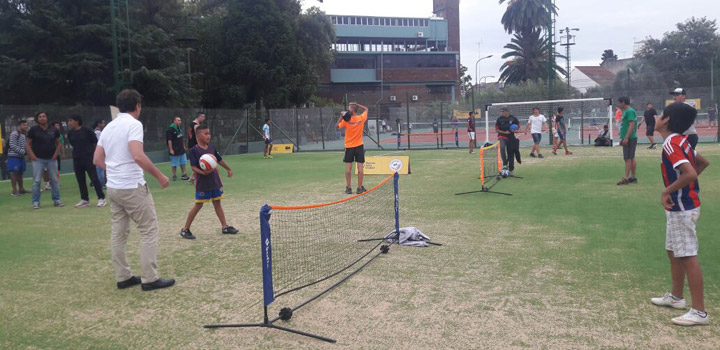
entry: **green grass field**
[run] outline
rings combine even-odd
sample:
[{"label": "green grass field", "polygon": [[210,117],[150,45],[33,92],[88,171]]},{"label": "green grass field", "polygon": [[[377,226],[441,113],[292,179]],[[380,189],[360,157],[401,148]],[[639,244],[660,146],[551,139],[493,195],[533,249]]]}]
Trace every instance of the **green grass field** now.
[{"label": "green grass field", "polygon": [[[337,338],[336,346],[271,329],[202,329],[204,323],[261,322],[261,285],[258,211],[262,204],[293,205],[320,203],[343,198],[344,181],[340,152],[279,155],[269,161],[256,154],[227,157],[236,175],[230,180],[224,176],[226,197],[223,204],[230,223],[242,231],[236,236],[223,236],[211,206],[202,210],[193,227],[197,241],[182,240],[178,233],[193,202],[193,187],[185,182],[176,182],[163,192],[150,180],[160,222],[159,270],[162,277],[177,278],[176,287],[146,293],[137,288],[117,291],[109,251],[110,221],[109,208],[72,208],[79,198],[74,176],[61,176],[63,208],[51,208],[49,193],[43,193],[41,210],[32,211],[29,196],[12,198],[8,181],[0,184],[0,264],[3,270],[0,297],[0,349],[305,349],[328,348],[369,349],[640,349],[720,349],[720,240],[717,229],[720,225],[720,146],[706,143],[697,148],[712,164],[701,177],[702,214],[698,226],[707,311],[714,319],[710,326],[687,329],[672,325],[670,319],[682,312],[653,306],[648,300],[670,289],[669,265],[664,250],[665,215],[659,201],[662,188],[659,150],[638,150],[639,185],[615,186],[623,171],[621,149],[576,148],[573,156],[551,156],[545,159],[527,159],[515,172],[524,178],[502,180],[493,190],[514,193],[511,197],[482,193],[457,196],[453,194],[480,189],[478,159],[464,150],[418,151],[400,153],[410,155],[413,174],[400,179],[401,226],[417,226],[443,247],[417,248],[395,246],[346,283],[297,312],[287,326]],[[129,244],[131,267],[138,273],[138,235],[133,227]],[[271,307],[272,318],[282,306],[291,306],[305,295],[299,293],[277,301]],[[367,176],[368,189],[384,176]],[[169,174],[169,164],[160,164],[161,169]]]}]

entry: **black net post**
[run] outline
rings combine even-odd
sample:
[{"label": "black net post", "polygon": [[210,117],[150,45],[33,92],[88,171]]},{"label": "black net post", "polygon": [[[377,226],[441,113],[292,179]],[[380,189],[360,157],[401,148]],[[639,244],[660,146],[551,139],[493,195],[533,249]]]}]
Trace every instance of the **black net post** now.
[{"label": "black net post", "polygon": [[299,117],[298,113],[297,108],[293,108],[293,109],[295,120],[296,145],[297,151],[300,151],[300,143],[299,124]]}]

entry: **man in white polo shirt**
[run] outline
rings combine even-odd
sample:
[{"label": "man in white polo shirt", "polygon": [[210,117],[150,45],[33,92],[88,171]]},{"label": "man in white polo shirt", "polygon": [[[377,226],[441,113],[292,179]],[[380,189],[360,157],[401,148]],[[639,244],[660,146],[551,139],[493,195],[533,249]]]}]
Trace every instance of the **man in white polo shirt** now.
[{"label": "man in white polo shirt", "polygon": [[[174,279],[167,280],[161,279],[157,271],[158,223],[153,198],[143,177],[143,170],[155,177],[163,189],[169,185],[169,179],[152,162],[143,151],[143,126],[139,120],[141,109],[141,96],[136,90],[123,90],[117,95],[116,102],[119,112],[116,118],[105,127],[98,142],[94,156],[94,164],[105,170],[112,217],[111,251],[113,265],[116,272],[117,288],[124,289],[141,283],[143,291],[169,287],[175,283]],[[126,244],[130,229],[130,219],[136,224],[141,236],[140,260],[141,270],[141,277],[133,276],[127,261]]]}]

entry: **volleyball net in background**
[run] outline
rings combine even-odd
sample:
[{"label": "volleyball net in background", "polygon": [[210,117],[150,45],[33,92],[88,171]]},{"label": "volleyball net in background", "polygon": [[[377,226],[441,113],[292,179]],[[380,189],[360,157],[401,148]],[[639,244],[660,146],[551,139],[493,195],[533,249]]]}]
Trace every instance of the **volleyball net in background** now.
[{"label": "volleyball net in background", "polygon": [[[364,268],[381,254],[388,252],[389,247],[385,241],[375,237],[383,237],[395,230],[399,233],[399,175],[395,173],[364,193],[334,202],[304,206],[262,206],[260,213],[261,243],[261,257],[263,280],[264,319],[262,323],[244,324],[208,325],[204,328],[243,327],[262,327],[273,328],[334,343],[333,339],[276,325],[277,320],[289,320],[295,311],[333,289]],[[293,307],[283,307],[276,318],[268,319],[268,308],[278,297],[339,277],[339,280],[316,295]]]}]

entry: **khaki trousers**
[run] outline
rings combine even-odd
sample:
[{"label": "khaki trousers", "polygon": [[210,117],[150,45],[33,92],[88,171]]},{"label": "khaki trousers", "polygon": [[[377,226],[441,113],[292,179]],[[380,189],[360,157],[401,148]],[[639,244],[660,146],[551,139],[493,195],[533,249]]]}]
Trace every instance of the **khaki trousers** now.
[{"label": "khaki trousers", "polygon": [[116,189],[108,188],[108,197],[111,205],[112,223],[112,230],[110,244],[113,265],[116,273],[116,280],[119,282],[127,280],[133,276],[127,259],[126,248],[127,239],[130,232],[130,219],[136,224],[141,236],[140,253],[141,279],[143,283],[151,283],[159,279],[157,271],[157,257],[159,228],[153,198],[146,184],[140,185],[135,189]]}]

